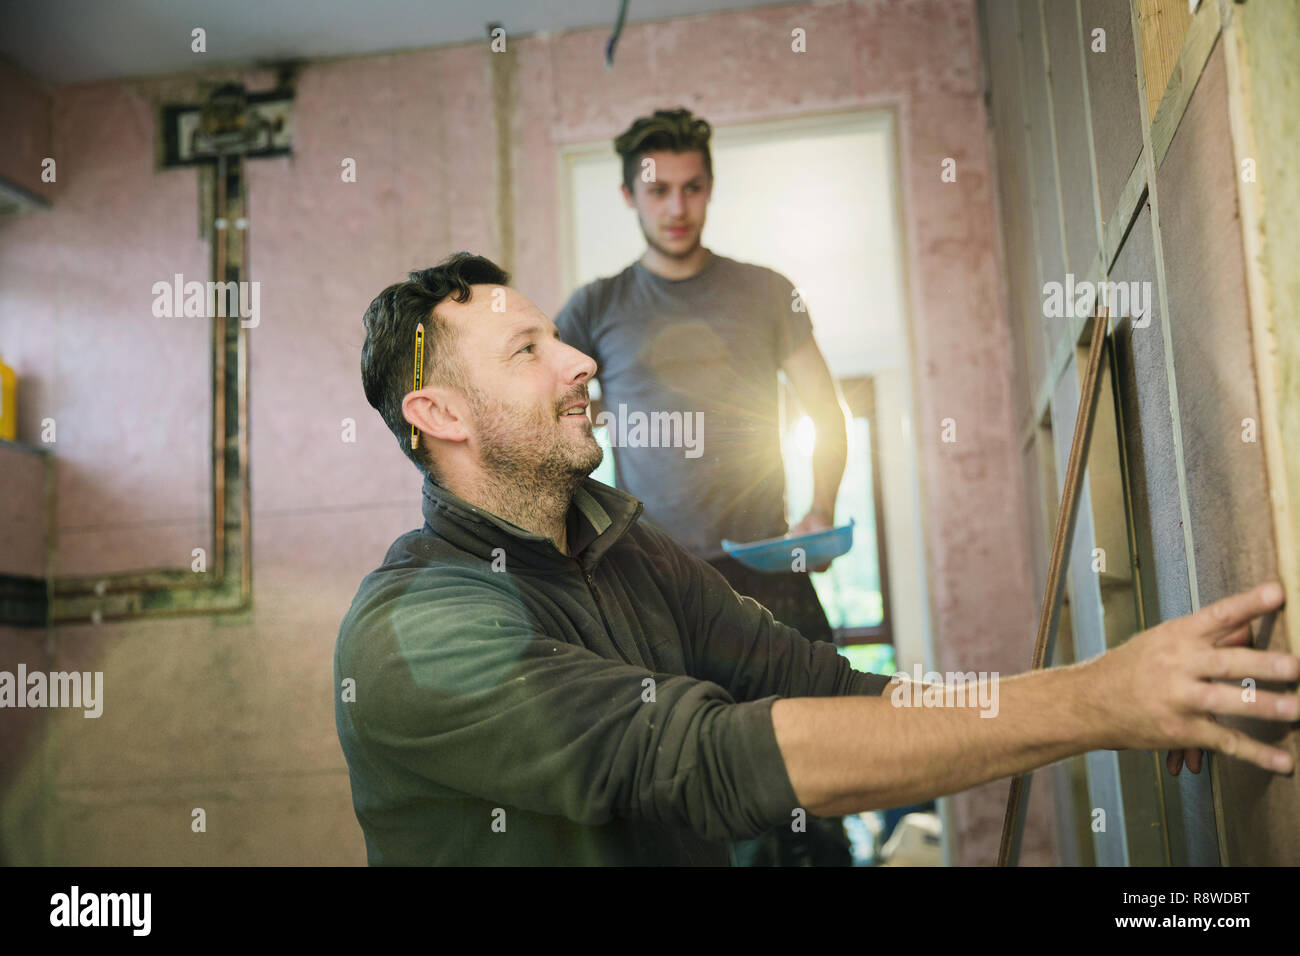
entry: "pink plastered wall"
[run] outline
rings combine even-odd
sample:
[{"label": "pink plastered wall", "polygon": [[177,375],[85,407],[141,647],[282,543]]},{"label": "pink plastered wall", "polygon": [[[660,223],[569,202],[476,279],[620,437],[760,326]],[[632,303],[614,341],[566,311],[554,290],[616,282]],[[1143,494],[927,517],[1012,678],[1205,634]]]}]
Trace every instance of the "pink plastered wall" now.
[{"label": "pink plastered wall", "polygon": [[[1011,388],[1011,349],[994,256],[996,240],[974,3],[919,0],[786,6],[637,25],[625,30],[612,73],[603,67],[604,29],[513,39],[515,78],[510,111],[513,249],[501,249],[490,51],[476,44],[307,65],[298,80],[294,156],[250,163],[250,276],[262,283],[260,326],[249,334],[254,610],[231,618],[60,627],[57,646],[73,667],[101,663],[109,690],[134,702],[93,721],[67,721],[55,770],[64,795],[57,863],[361,862],[360,841],[333,722],[332,641],[356,587],[395,536],[418,525],[418,476],[362,393],[358,368],[362,312],[383,286],[460,248],[511,261],[516,285],[548,311],[562,303],[557,151],[566,144],[612,138],[635,117],[658,107],[687,105],[719,126],[835,110],[891,109],[897,117],[924,527],[938,669],[1019,672],[1030,658],[1034,619]],[[193,171],[155,172],[152,157],[154,106],[173,87],[159,82],[98,84],[54,91],[53,126],[63,197],[39,217],[0,223],[0,336],[26,377],[25,429],[52,415],[87,444],[60,448],[59,564],[79,572],[125,570],[164,549],[184,552],[206,531],[204,456],[191,447],[170,455],[147,408],[201,449],[206,439],[204,330],[150,316],[150,283],[180,271],[206,278],[206,245],[197,235],[198,183]],[[1006,782],[955,797],[955,863],[984,864],[995,859]],[[206,841],[180,842],[156,826],[158,814],[187,814],[204,799],[238,824]],[[1054,859],[1041,812],[1026,834],[1025,862]],[[68,359],[69,342],[109,369],[108,385]],[[940,164],[948,156],[957,162],[957,182],[941,183]],[[955,419],[957,442],[940,441],[944,418]],[[791,52],[793,29],[805,30],[807,53]],[[356,183],[342,182],[341,163],[356,160]],[[134,496],[131,486],[171,491]],[[148,211],[123,227],[126,210]]]},{"label": "pink plastered wall", "polygon": [[0,59],[0,177],[35,197],[49,201],[53,196],[57,186],[43,177],[45,159],[52,157],[50,92],[44,84]]}]

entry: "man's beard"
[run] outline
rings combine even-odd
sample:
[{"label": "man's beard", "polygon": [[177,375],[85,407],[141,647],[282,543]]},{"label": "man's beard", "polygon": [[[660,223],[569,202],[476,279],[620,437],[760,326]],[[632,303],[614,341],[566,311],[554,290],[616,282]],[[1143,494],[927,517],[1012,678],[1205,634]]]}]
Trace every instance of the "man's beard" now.
[{"label": "man's beard", "polygon": [[[525,408],[511,405],[470,386],[467,390],[467,396],[474,419],[483,473],[489,487],[483,489],[503,510],[497,512],[512,520],[561,505],[566,508],[574,490],[602,462],[604,452],[589,431],[583,428],[586,437],[565,434],[570,427],[555,417],[561,409]],[[567,407],[586,398],[585,389],[564,401]]]}]

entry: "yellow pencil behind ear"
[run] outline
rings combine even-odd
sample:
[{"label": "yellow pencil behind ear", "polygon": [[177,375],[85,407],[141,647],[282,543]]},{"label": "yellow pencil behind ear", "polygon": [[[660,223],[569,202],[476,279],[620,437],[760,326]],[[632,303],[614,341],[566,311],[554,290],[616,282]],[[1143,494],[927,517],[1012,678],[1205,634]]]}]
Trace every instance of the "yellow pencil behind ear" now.
[{"label": "yellow pencil behind ear", "polygon": [[[423,322],[416,325],[415,344],[414,369],[414,381],[413,390],[417,391],[422,388],[423,378],[424,328]],[[411,429],[411,446],[413,450],[418,448],[419,431],[416,425],[412,424]]]}]

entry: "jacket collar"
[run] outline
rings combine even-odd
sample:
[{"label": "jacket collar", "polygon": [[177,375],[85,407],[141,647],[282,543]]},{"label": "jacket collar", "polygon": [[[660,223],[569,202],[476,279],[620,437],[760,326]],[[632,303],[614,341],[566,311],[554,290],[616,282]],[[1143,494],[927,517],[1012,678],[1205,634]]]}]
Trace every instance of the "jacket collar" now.
[{"label": "jacket collar", "polygon": [[551,540],[520,527],[500,516],[467,502],[426,475],[422,491],[422,512],[426,522],[425,529],[460,549],[488,561],[493,561],[495,549],[504,549],[507,566],[515,565],[536,570],[573,571],[575,558],[584,570],[591,570],[599,560],[631,527],[643,510],[642,502],[632,496],[589,478],[576,489],[566,519],[570,555],[563,555]]}]

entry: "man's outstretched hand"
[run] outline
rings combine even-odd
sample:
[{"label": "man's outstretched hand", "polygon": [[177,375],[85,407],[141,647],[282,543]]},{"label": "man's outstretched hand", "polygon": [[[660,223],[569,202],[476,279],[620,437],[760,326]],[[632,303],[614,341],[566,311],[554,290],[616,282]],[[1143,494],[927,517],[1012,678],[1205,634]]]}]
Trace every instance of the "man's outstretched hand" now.
[{"label": "man's outstretched hand", "polygon": [[[1166,756],[1166,766],[1171,774],[1177,776],[1184,765],[1193,773],[1199,774],[1203,765],[1204,750],[1198,749],[1175,749],[1169,751]],[[1229,646],[1249,646],[1251,642],[1250,629],[1248,627],[1239,629],[1234,633],[1216,640],[1216,646],[1224,647]]]},{"label": "man's outstretched hand", "polygon": [[1166,621],[1131,638],[1128,642],[1087,663],[1097,676],[1096,699],[1104,712],[1104,724],[1114,729],[1115,737],[1105,745],[1111,749],[1169,749],[1166,766],[1175,775],[1184,763],[1195,773],[1201,770],[1203,750],[1230,755],[1276,772],[1289,773],[1295,766],[1291,754],[1215,722],[1214,715],[1229,715],[1290,722],[1300,719],[1300,703],[1295,694],[1254,690],[1252,699],[1243,693],[1242,680],[1250,678],[1257,682],[1291,682],[1300,677],[1300,659],[1291,654],[1249,648],[1252,620],[1281,608],[1285,594],[1275,582],[1225,598],[1191,615]]}]

